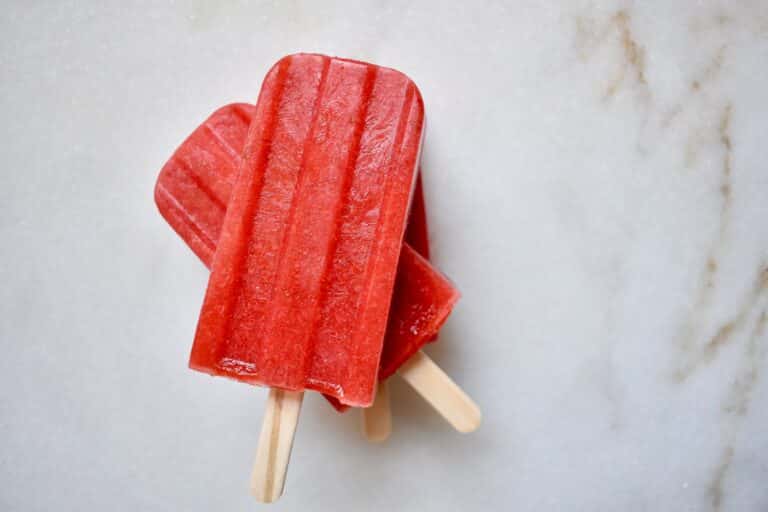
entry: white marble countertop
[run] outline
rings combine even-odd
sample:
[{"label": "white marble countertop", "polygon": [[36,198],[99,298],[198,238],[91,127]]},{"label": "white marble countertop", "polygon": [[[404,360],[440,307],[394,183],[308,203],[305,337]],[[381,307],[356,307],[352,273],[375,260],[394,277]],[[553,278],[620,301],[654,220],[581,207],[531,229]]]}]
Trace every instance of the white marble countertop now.
[{"label": "white marble countertop", "polygon": [[483,406],[485,424],[472,435],[457,435],[402,383],[393,384],[395,434],[385,446],[368,446],[358,434],[358,414],[337,415],[316,396],[308,397],[297,438],[285,496],[274,510],[768,511],[768,319],[768,3],[762,2],[487,2],[477,6],[411,2],[342,3],[262,2],[214,7],[208,2],[99,7],[87,2],[44,6],[12,1],[0,18],[0,158],[0,283],[0,508],[5,511],[96,510],[253,510],[246,486],[266,392],[187,371],[186,363],[207,272],[158,215],[151,196],[158,168],[191,129],[219,104],[254,99],[265,71],[280,56],[297,51],[315,51],[367,60],[404,70],[421,86],[429,119],[423,165],[435,262],[459,285],[464,297],[430,354]]}]

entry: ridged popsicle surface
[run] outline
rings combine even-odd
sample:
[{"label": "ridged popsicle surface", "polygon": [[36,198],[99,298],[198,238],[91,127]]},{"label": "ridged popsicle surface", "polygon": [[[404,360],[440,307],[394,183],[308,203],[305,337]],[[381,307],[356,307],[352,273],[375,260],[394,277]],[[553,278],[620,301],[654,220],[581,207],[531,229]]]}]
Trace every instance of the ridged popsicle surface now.
[{"label": "ridged popsicle surface", "polygon": [[282,59],[266,77],[246,143],[243,163],[227,210],[190,361],[192,368],[255,383],[290,389],[313,389],[336,396],[343,404],[365,406],[371,403],[410,196],[414,183],[424,122],[422,101],[414,84],[400,72],[368,64],[314,55],[296,55]]}]

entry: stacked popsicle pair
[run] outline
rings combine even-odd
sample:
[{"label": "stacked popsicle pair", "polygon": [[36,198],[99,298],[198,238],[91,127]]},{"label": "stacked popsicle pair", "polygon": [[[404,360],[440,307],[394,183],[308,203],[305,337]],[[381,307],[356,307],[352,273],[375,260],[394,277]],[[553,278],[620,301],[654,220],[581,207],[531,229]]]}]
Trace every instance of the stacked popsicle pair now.
[{"label": "stacked popsicle pair", "polygon": [[418,170],[425,123],[423,103],[414,82],[400,72],[366,63],[312,54],[295,54],[282,59],[267,73],[256,105],[230,104],[217,110],[183,142],[160,172],[154,198],[163,217],[211,271],[192,349],[190,368],[270,388],[251,484],[253,495],[267,503],[281,496],[304,390],[320,391],[339,412],[351,406],[364,408],[364,432],[371,441],[385,440],[391,429],[386,379],[397,372],[460,432],[472,431],[480,424],[480,411],[472,401],[420,348],[434,340],[460,295],[448,279],[428,262],[429,250],[424,199]]}]

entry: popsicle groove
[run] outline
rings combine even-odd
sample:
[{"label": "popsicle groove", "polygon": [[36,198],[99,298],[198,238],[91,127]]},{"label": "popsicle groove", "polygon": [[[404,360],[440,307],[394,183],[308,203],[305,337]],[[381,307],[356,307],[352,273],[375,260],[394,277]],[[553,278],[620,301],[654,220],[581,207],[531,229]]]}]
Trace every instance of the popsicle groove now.
[{"label": "popsicle groove", "polygon": [[[348,203],[356,164],[359,157],[368,109],[378,72],[377,68],[366,66],[364,82],[360,98],[361,107],[356,118],[353,139],[353,144],[347,157],[347,161],[341,186],[340,199],[337,203],[333,215],[333,232],[326,250],[324,258],[322,286],[318,293],[318,299],[314,308],[311,332],[317,332],[318,324],[321,319],[321,307],[329,292],[329,276],[332,266],[333,257],[337,248],[341,223],[340,220],[344,209],[344,205]],[[313,353],[316,337],[310,337],[304,361],[305,375],[309,375],[312,362],[309,356]]]},{"label": "popsicle groove", "polygon": [[[402,98],[401,81],[390,73],[379,74],[373,84],[357,157],[354,162],[352,179],[340,219],[338,233],[333,255],[329,262],[330,268],[329,274],[342,276],[329,283],[322,301],[316,352],[333,354],[335,359],[327,358],[313,361],[311,374],[314,378],[313,384],[321,391],[343,397],[353,389],[338,390],[331,383],[349,381],[350,366],[363,365],[363,373],[375,375],[376,364],[371,361],[361,360],[360,353],[372,350],[369,346],[357,346],[363,341],[373,344],[378,334],[375,329],[368,329],[358,315],[362,297],[358,291],[364,282],[363,271],[373,246],[373,238],[381,207],[379,189],[387,173],[391,152],[381,152],[380,147],[388,147],[392,145],[391,120],[392,110]],[[364,340],[354,336],[356,331],[365,331],[368,338]],[[372,393],[374,381],[365,385],[365,393]],[[371,355],[378,360],[378,351]],[[351,337],[341,338],[341,333]],[[361,390],[355,390],[359,395]]]},{"label": "popsicle groove", "polygon": [[178,168],[183,171],[198,188],[202,192],[222,211],[226,211],[227,207],[223,200],[219,198],[213,190],[189,167],[187,163],[180,159],[176,159],[175,162]]},{"label": "popsicle groove", "polygon": [[[317,122],[320,112],[320,107],[323,97],[323,91],[325,87],[328,75],[330,59],[324,59],[319,82],[317,88],[317,92],[312,110],[312,116],[310,121],[308,134],[304,141],[301,152],[302,155],[297,174],[293,192],[288,210],[288,217],[285,223],[289,226],[293,225],[296,211],[295,207],[297,200],[300,196],[304,181],[302,178],[304,169],[306,165],[307,149],[315,131]],[[281,263],[285,261],[286,243],[291,230],[286,230],[282,238],[278,260]],[[282,269],[279,266],[278,272]]]},{"label": "popsicle groove", "polygon": [[[234,317],[233,313],[238,298],[235,292],[242,288],[245,274],[242,270],[245,264],[248,251],[248,246],[253,235],[253,224],[250,229],[245,232],[232,247],[232,275],[237,277],[233,280],[226,282],[222,291],[225,298],[220,313],[223,320],[218,326],[221,332],[220,339],[230,340]],[[271,149],[271,140],[277,125],[277,114],[283,95],[288,69],[293,58],[288,57],[279,62],[275,74],[275,89],[268,107],[268,112],[262,126],[257,128],[263,130],[261,142],[262,146],[257,156],[255,164],[263,166],[268,162]],[[197,344],[193,345],[192,355],[190,361],[191,366],[203,369],[207,366],[217,367],[227,349],[227,343],[217,343],[209,354],[204,354],[196,351]],[[245,211],[234,231],[241,231],[246,228],[242,225],[252,219],[258,203],[259,194],[254,194],[249,197],[242,206],[231,201],[230,210],[235,210],[239,207]],[[263,175],[255,177],[257,181],[251,184],[259,190],[263,187]],[[249,164],[248,153],[241,161],[241,168]],[[207,293],[211,293],[211,285]]]},{"label": "popsicle groove", "polygon": [[237,160],[239,159],[239,155],[237,151],[218,131],[207,123],[203,124],[204,128],[226,153],[233,159]]},{"label": "popsicle groove", "polygon": [[277,305],[293,292],[281,288],[281,275],[286,260],[287,240],[292,224],[291,217],[296,207],[309,134],[319,106],[320,89],[327,73],[327,59],[314,59],[307,67],[297,63],[296,70],[290,72],[281,103],[278,125],[272,138],[277,150],[270,153],[269,161],[261,170],[265,184],[258,192],[260,202],[253,216],[252,228],[258,231],[254,236],[248,258],[248,275],[238,293],[240,297],[235,313],[239,325],[229,351],[236,358],[255,358],[264,362],[258,370],[261,379],[265,379],[283,388],[295,390],[303,388],[303,379],[297,379],[292,365],[281,364],[282,361],[292,361],[291,354],[301,348],[293,339],[288,330],[281,333],[279,340],[274,338],[271,318]]},{"label": "popsicle groove", "polygon": [[[387,172],[383,173],[383,194],[379,194],[379,201],[376,206],[377,215],[375,223],[374,234],[368,246],[368,250],[363,262],[364,274],[363,283],[371,283],[364,294],[359,294],[357,302],[353,305],[354,318],[362,318],[366,323],[366,312],[361,312],[363,304],[371,302],[374,293],[391,294],[391,288],[383,291],[381,286],[375,286],[371,277],[380,259],[386,256],[386,252],[390,252],[394,249],[398,255],[405,228],[405,223],[401,221],[403,228],[396,248],[391,248],[387,251],[380,250],[380,245],[382,238],[380,234],[388,222],[388,209],[381,206],[390,202],[393,174],[390,170],[395,164],[400,155],[400,150],[405,134],[414,95],[414,85],[407,83],[405,93],[398,119],[398,124],[391,149],[385,165]],[[356,381],[358,375],[363,375],[367,371],[362,364],[347,366],[347,379]],[[366,350],[359,339],[352,345],[357,348],[356,360],[360,360],[359,353]],[[379,312],[366,311],[373,322]],[[386,324],[386,314],[382,325],[376,326],[383,334]],[[389,284],[394,285],[395,269],[392,269]],[[402,211],[398,214],[404,218],[406,212]],[[414,179],[415,168],[411,175],[412,182]],[[377,371],[374,375],[374,386],[377,378]],[[378,259],[371,256],[378,255]]]},{"label": "popsicle groove", "polygon": [[[384,183],[393,170],[393,146],[397,147],[397,129],[400,125],[408,81],[402,79],[402,75],[387,71],[379,74],[377,81],[373,84],[372,93],[352,183],[341,219],[337,245],[331,263],[331,274],[345,276],[330,283],[322,307],[322,319],[318,329],[317,352],[334,356],[313,361],[312,374],[319,389],[330,394],[339,393],[327,382],[353,382],[356,375],[366,376],[359,383],[360,389],[345,389],[345,403],[354,403],[355,399],[348,395],[372,396],[380,348],[376,343],[379,335],[383,335],[384,325],[378,325],[378,316],[386,317],[386,312],[381,309],[387,302],[387,297],[376,305],[380,307],[367,318],[360,318],[360,309],[368,299],[365,287],[365,270],[372,253],[376,247],[375,235],[384,203],[382,189]],[[383,276],[376,286],[389,288],[389,276]],[[344,339],[339,336],[345,333],[351,338]],[[355,405],[370,405],[367,401]],[[353,367],[359,368],[359,372],[354,372]]]},{"label": "popsicle groove", "polygon": [[[406,99],[403,103],[403,106],[398,121],[398,126],[392,150],[392,154],[389,158],[387,163],[389,167],[396,159],[399,154],[405,133],[406,122],[409,116],[405,114],[410,112],[411,108],[410,104],[413,98],[413,87],[409,86],[406,91]],[[387,172],[384,179],[384,193],[381,198],[381,203],[386,203],[391,190],[391,173]],[[373,243],[376,244],[379,239],[379,233],[383,228],[386,221],[385,215],[384,222],[380,220],[376,224],[376,232],[373,238]],[[370,258],[366,258],[366,279],[363,280],[368,282],[368,277],[372,272],[375,265]]]},{"label": "popsicle groove", "polygon": [[[239,105],[234,105],[232,108],[232,112],[244,123],[249,126],[252,120],[252,115],[250,112],[246,112],[244,108]],[[239,152],[238,155],[239,158]]]},{"label": "popsicle groove", "polygon": [[[301,157],[296,170],[294,183],[283,231],[280,240],[277,265],[269,286],[271,291],[269,301],[273,305],[261,329],[263,333],[272,331],[279,320],[276,316],[278,311],[283,308],[276,306],[282,303],[283,298],[279,292],[291,289],[290,284],[284,283],[290,280],[292,270],[291,266],[292,240],[296,233],[297,212],[301,207],[305,186],[308,181],[307,162],[309,145],[313,141],[323,105],[323,101],[326,91],[330,67],[330,59],[324,58],[322,62],[322,66],[313,104],[308,130],[301,149]],[[292,350],[301,350],[301,343],[286,343],[279,354],[275,349],[272,357],[276,359],[287,359],[286,352]],[[299,387],[305,382],[288,382],[280,375],[284,385]],[[294,327],[302,322],[291,319]],[[299,286],[308,287],[307,283],[298,283]],[[309,259],[307,255],[303,255],[305,260]]]},{"label": "popsicle groove", "polygon": [[202,227],[195,222],[192,214],[181,205],[171,192],[162,184],[158,184],[156,188],[168,206],[175,211],[178,218],[178,222],[184,223],[200,241],[204,243],[211,253],[215,251],[217,241],[211,239]]}]

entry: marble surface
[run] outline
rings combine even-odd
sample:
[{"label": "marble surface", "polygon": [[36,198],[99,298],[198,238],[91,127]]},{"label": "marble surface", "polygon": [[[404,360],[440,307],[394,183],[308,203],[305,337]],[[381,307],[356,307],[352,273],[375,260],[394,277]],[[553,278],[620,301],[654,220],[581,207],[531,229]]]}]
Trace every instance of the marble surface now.
[{"label": "marble surface", "polygon": [[758,2],[610,2],[494,2],[454,5],[442,2],[274,3],[153,2],[149,5],[7,2],[0,17],[0,159],[0,344],[0,509],[7,511],[94,510],[255,510],[246,488],[266,391],[202,376],[185,368],[207,272],[157,215],[152,199],[153,182],[162,163],[193,127],[221,103],[255,98],[261,78],[274,60],[293,51],[316,51],[368,60],[402,69],[421,86],[430,120],[423,163],[435,261],[461,288],[464,297],[430,354],[483,406],[484,425],[467,437],[451,431],[404,383],[393,383],[395,434],[385,446],[369,446],[359,437],[357,414],[337,415],[316,395],[306,399],[285,495],[277,510],[768,511],[768,229],[768,100],[768,3]]}]

